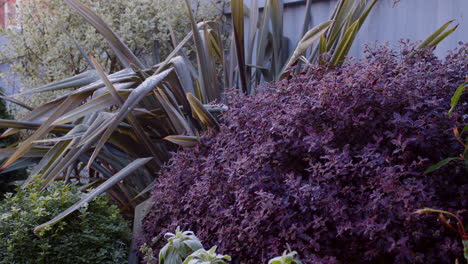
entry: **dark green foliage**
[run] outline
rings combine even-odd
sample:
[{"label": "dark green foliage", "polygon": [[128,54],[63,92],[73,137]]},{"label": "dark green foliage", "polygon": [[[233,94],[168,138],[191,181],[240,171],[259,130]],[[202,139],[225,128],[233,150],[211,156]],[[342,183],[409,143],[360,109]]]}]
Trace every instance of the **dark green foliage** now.
[{"label": "dark green foliage", "polygon": [[114,205],[110,205],[107,197],[103,196],[99,197],[85,207],[82,208],[54,226],[50,226],[37,233],[33,233],[34,227],[45,222],[80,200],[83,194],[76,186],[56,182],[40,193],[39,183],[35,182],[24,190],[19,189],[15,195],[9,193],[5,195],[5,199],[0,206],[0,264],[29,264],[33,263],[46,264],[62,263],[67,264],[106,264],[125,263],[127,258],[129,237],[130,233],[128,225]]}]

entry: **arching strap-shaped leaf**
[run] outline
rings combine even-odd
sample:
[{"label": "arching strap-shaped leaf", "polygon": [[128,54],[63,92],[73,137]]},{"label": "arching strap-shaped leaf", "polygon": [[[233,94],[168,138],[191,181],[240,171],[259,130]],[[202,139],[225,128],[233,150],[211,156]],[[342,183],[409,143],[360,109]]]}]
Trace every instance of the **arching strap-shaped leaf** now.
[{"label": "arching strap-shaped leaf", "polygon": [[[270,15],[270,4],[269,6],[270,1],[266,1],[261,21],[259,24],[259,30],[257,36],[257,40],[256,57],[255,62],[258,66],[262,67],[266,67],[268,59],[267,52],[272,48],[268,49],[267,47],[270,43],[270,39],[268,37],[270,33],[269,25]],[[257,67],[255,70],[255,77],[257,82],[259,82],[261,74],[265,76],[264,71],[260,71]],[[233,66],[235,65],[231,65],[231,70]],[[234,47],[234,45],[231,46]],[[233,61],[235,60],[230,60]]]},{"label": "arching strap-shaped leaf", "polygon": [[297,46],[289,60],[285,65],[280,75],[279,79],[283,79],[286,75],[285,72],[287,68],[293,66],[299,59],[316,40],[320,38],[325,31],[329,28],[333,21],[329,20],[318,25],[312,29],[307,32],[304,36],[299,42]]},{"label": "arching strap-shaped leaf", "polygon": [[77,145],[82,146],[86,144],[86,142],[91,141],[96,137],[99,137],[100,134],[104,132],[115,117],[117,113],[106,112],[102,112],[98,114],[98,116],[90,123],[89,127],[85,133],[82,137],[80,141]]},{"label": "arching strap-shaped leaf", "polygon": [[62,26],[62,30],[73,43],[76,46],[80,53],[87,62],[90,67],[93,68],[95,68],[94,67],[89,57],[87,56],[88,52],[85,51],[85,50],[78,42],[69,32],[64,26]]},{"label": "arching strap-shaped leaf", "polygon": [[130,175],[136,170],[148,163],[152,158],[141,158],[134,161],[129,164],[123,169],[100,185],[95,189],[88,194],[78,202],[55,217],[49,221],[34,228],[34,233],[39,231],[47,226],[52,225],[58,222],[78,209],[86,204],[91,202],[98,196],[109,189],[122,180],[126,177]]},{"label": "arching strap-shaped leaf", "polygon": [[[213,63],[207,53],[206,47],[203,42],[199,27],[195,21],[190,5],[188,0],[185,0],[188,16],[189,17],[192,30],[195,47],[197,61],[199,74],[199,81],[201,89],[202,95],[202,101],[207,103],[219,98],[219,87],[215,87],[216,80],[216,76],[214,76],[211,66]],[[206,22],[201,25],[202,30],[206,29],[209,26]]]},{"label": "arching strap-shaped leaf", "polygon": [[8,101],[17,105],[28,110],[33,110],[33,107],[30,106],[23,102],[11,97],[5,96],[0,96],[0,99],[2,99],[6,101]]},{"label": "arching strap-shaped leaf", "polygon": [[417,49],[424,48],[432,45],[430,44],[439,37],[451,23],[453,23],[454,20],[450,20],[435,31],[430,35],[423,41],[417,46]]},{"label": "arching strap-shaped leaf", "polygon": [[[33,169],[29,175],[30,175],[23,184],[21,188],[25,188],[27,184],[29,184],[35,176],[42,172],[46,171],[55,164],[58,164],[69,149],[73,142],[79,137],[81,137],[88,127],[84,125],[78,125],[73,129],[67,133],[67,135],[61,138],[52,138],[55,140],[61,139],[58,143],[53,146],[42,158],[39,162]],[[37,141],[34,142],[37,143]]]},{"label": "arching strap-shaped leaf", "polygon": [[90,70],[62,80],[48,84],[44,86],[38,88],[32,89],[27,90],[21,93],[12,96],[22,96],[28,94],[40,93],[44,92],[60,90],[80,87],[88,85],[99,80],[99,76],[96,71]]},{"label": "arching strap-shaped leaf", "polygon": [[[110,92],[103,93],[105,94],[100,95],[86,103],[76,108],[60,117],[54,124],[55,125],[65,124],[72,121],[90,114],[99,112],[111,106],[116,104],[114,99]],[[125,99],[128,97],[131,92],[129,89],[124,91],[120,90],[118,92],[121,97]]]},{"label": "arching strap-shaped leaf", "polygon": [[29,166],[33,165],[37,163],[37,159],[33,158],[22,158],[12,163],[9,167],[4,170],[0,171],[0,174],[2,174],[25,168]]},{"label": "arching strap-shaped leaf", "polygon": [[461,96],[463,93],[468,87],[468,83],[465,83],[459,86],[454,94],[451,99],[451,103],[450,105],[451,107],[448,113],[450,117],[457,106]]},{"label": "arching strap-shaped leaf", "polygon": [[434,46],[435,47],[446,38],[450,35],[458,28],[459,24],[457,24],[452,28],[443,33],[435,39],[430,44],[430,46]]},{"label": "arching strap-shaped leaf", "polygon": [[191,127],[187,121],[184,117],[180,110],[173,105],[162,89],[157,89],[157,91],[155,91],[155,95],[162,106],[172,124],[175,128],[177,132],[182,134],[182,133],[190,135],[194,135],[194,132],[193,132]]},{"label": "arching strap-shaped leaf", "polygon": [[105,85],[117,104],[120,106],[122,105],[124,101],[120,95],[118,93],[116,89],[110,81],[101,65],[99,63],[92,55],[89,55],[89,58],[92,64],[96,70],[101,80]]},{"label": "arching strap-shaped leaf", "polygon": [[[138,78],[133,70],[129,68],[127,68],[120,71],[113,73],[108,76],[111,83],[116,84],[131,83],[140,82],[142,81]],[[70,93],[56,99],[53,102],[63,99],[65,97],[76,94],[81,93],[88,93],[90,94],[95,91],[106,86],[105,85],[100,79],[93,83],[86,86],[80,88]]]},{"label": "arching strap-shaped leaf", "polygon": [[205,126],[210,127],[217,129],[219,129],[219,124],[216,119],[212,116],[210,112],[205,109],[203,105],[193,94],[189,93],[188,92],[187,97],[187,98],[191,106],[194,117],[195,118],[202,122]]},{"label": "arching strap-shaped leaf", "polygon": [[[416,47],[416,49],[419,49],[429,47],[435,47],[442,41],[450,35],[458,28],[459,24],[456,25],[452,28],[444,32],[444,31],[453,21],[453,19],[442,26],[425,39],[425,40]],[[415,55],[415,51],[409,55],[413,56]]]},{"label": "arching strap-shaped leaf", "polygon": [[175,70],[169,74],[167,78],[170,85],[171,90],[174,95],[179,103],[183,106],[184,110],[189,114],[191,114],[191,110],[188,102],[185,95],[187,93],[193,93],[195,90],[192,78],[189,69],[189,65],[186,65],[186,61],[183,57],[179,56],[171,60],[171,66]]},{"label": "arching strap-shaped leaf", "polygon": [[115,114],[111,113],[103,112],[98,115],[98,116],[94,121],[88,128],[82,137],[74,143],[71,143],[69,151],[60,159],[58,163],[54,163],[50,166],[44,171],[43,176],[44,180],[42,188],[44,188],[58,176],[62,172],[71,165],[71,164],[79,159],[81,155],[85,154],[98,139],[100,134],[105,130]]},{"label": "arching strap-shaped leaf", "polygon": [[[182,59],[184,66],[188,68],[190,76],[192,76],[192,78],[197,79],[199,78],[198,75],[197,71],[188,57],[184,52],[184,51],[179,49],[178,52],[179,56],[183,58]],[[180,42],[179,41],[176,36],[174,31],[170,25],[168,25],[168,27],[170,34],[171,39],[174,50],[175,49],[178,47]]]},{"label": "arching strap-shaped leaf", "polygon": [[359,21],[357,21],[349,28],[348,28],[344,35],[344,36],[340,41],[336,49],[333,54],[332,63],[332,65],[340,65],[342,64],[347,53],[347,49],[348,51],[352,45],[354,38],[355,35],[357,34],[359,25]]},{"label": "arching strap-shaped leaf", "polygon": [[[79,133],[67,135],[59,137],[50,138],[39,140],[34,141],[33,143],[54,143],[71,140],[77,138],[79,138],[84,135],[84,131],[83,133]],[[82,125],[79,125],[76,127],[80,126]]]},{"label": "arching strap-shaped leaf", "polygon": [[[0,127],[3,128],[23,129],[27,129],[34,130],[38,129],[42,124],[42,122],[35,122],[19,121],[3,119],[0,119]],[[70,130],[75,126],[73,125],[57,125],[52,128],[52,131],[61,132],[65,132]],[[1,138],[5,137],[2,134]]]},{"label": "arching strap-shaped leaf", "polygon": [[155,71],[155,75],[156,74],[162,71],[169,63],[181,50],[186,43],[192,38],[193,33],[190,31],[184,38],[174,49],[166,58],[163,62],[159,64],[152,67]]},{"label": "arching strap-shaped leaf", "polygon": [[113,120],[109,125],[106,130],[97,144],[88,164],[91,164],[94,160],[99,152],[110,137],[113,132],[130,112],[135,108],[137,104],[163,80],[165,79],[168,74],[172,71],[172,69],[168,69],[156,75],[151,76],[131,92],[130,96],[127,99],[124,104],[121,108],[117,113]]},{"label": "arching strap-shaped leaf", "polygon": [[116,54],[120,61],[124,67],[129,67],[131,63],[135,64],[138,68],[145,68],[144,64],[138,59],[124,43],[112,30],[97,14],[88,7],[82,3],[78,0],[65,0],[66,3],[71,7],[79,14],[101,34],[108,42],[110,46]]},{"label": "arching strap-shaped leaf", "polygon": [[[16,122],[21,122],[30,123],[32,122],[37,123],[41,123],[48,118],[51,114],[57,110],[66,98],[61,99],[63,100],[58,100],[53,102],[49,102],[45,104],[39,106],[34,109],[30,112],[23,118]],[[8,129],[3,132],[3,133],[0,137],[7,137],[17,133],[18,132],[20,128],[16,128],[15,126],[10,126],[12,127]],[[6,123],[8,122],[3,122]]]},{"label": "arching strap-shaped leaf", "polygon": [[200,143],[199,138],[195,136],[175,135],[171,136],[168,136],[164,138],[164,139],[169,141],[175,144],[179,145],[183,147],[192,147]]},{"label": "arching strap-shaped leaf", "polygon": [[[92,83],[63,96],[46,103],[37,107],[30,112],[23,118],[19,121],[34,122],[41,122],[45,120],[60,107],[64,100],[71,96],[78,98],[85,98],[92,95],[94,91],[103,87],[104,87],[104,83],[99,80]],[[130,69],[124,69],[109,76],[110,82],[124,82],[131,83],[135,77],[134,72]],[[12,128],[5,131],[0,137],[4,137],[12,135],[18,132],[19,130],[15,128]],[[72,108],[76,107],[80,104],[70,107]],[[99,77],[96,72],[97,79],[99,79]]]},{"label": "arching strap-shaped leaf", "polygon": [[274,72],[273,76],[276,78],[279,74],[282,66],[285,61],[282,61],[283,54],[285,51],[286,46],[282,44],[284,39],[283,30],[283,25],[284,5],[283,1],[275,0],[268,0],[269,9],[272,33],[273,61],[272,65],[271,65]]},{"label": "arching strap-shaped leaf", "polygon": [[234,33],[234,40],[236,47],[237,62],[239,73],[239,77],[242,91],[246,94],[248,93],[247,81],[246,74],[245,50],[244,39],[244,7],[243,0],[231,0],[232,21]]},{"label": "arching strap-shaped leaf", "polygon": [[307,33],[309,26],[312,20],[311,13],[312,1],[314,0],[306,0],[305,14],[304,15],[303,24],[301,33],[303,37]]},{"label": "arching strap-shaped leaf", "polygon": [[[131,125],[134,131],[137,136],[143,143],[148,152],[154,157],[158,155],[154,150],[153,145],[149,137],[144,130],[144,129],[132,113],[131,112],[126,116]],[[90,55],[89,57],[97,72],[112,96],[115,102],[121,107],[125,102],[123,98],[122,98],[117,90],[108,78],[100,64],[95,60],[93,56]],[[143,76],[145,79],[150,76]],[[92,163],[88,164],[88,168],[92,165],[90,164]]]},{"label": "arching strap-shaped leaf", "polygon": [[80,103],[84,98],[80,94],[68,97],[46,121],[27,139],[21,143],[16,152],[0,167],[0,170],[3,170],[15,161],[19,159],[33,147],[35,141],[40,139],[50,132],[53,128],[52,124],[55,120],[66,112],[71,108],[75,106],[75,104]]},{"label": "arching strap-shaped leaf", "polygon": [[460,160],[460,158],[458,157],[449,157],[433,165],[427,169],[424,173],[425,174],[427,174],[434,171],[439,169],[450,162],[454,160]]},{"label": "arching strap-shaped leaf", "polygon": [[333,65],[341,65],[348,53],[361,27],[365,21],[370,12],[373,8],[377,2],[377,0],[372,0],[371,4],[367,7],[360,17],[345,31],[343,39],[342,39],[337,43],[337,47],[333,55],[332,62]]},{"label": "arching strap-shaped leaf", "polygon": [[[23,158],[41,158],[47,153],[50,148],[44,147],[32,147],[28,152],[23,155]],[[18,149],[14,147],[7,147],[9,148],[4,148],[0,149],[0,159],[4,159],[9,157]]]}]

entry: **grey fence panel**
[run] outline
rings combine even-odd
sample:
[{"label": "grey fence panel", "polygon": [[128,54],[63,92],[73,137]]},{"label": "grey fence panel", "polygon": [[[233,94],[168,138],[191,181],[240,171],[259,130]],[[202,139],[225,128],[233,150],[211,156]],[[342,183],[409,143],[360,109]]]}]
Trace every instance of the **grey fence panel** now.
[{"label": "grey fence panel", "polygon": [[401,39],[409,39],[413,41],[421,41],[439,27],[450,20],[455,19],[453,25],[460,24],[456,31],[439,45],[435,52],[440,56],[457,47],[459,41],[468,42],[468,0],[402,0],[393,6],[393,1],[387,0],[381,0],[375,8],[362,28],[356,43],[352,47],[351,55],[361,57],[363,45],[367,43],[371,44],[377,41],[381,43],[388,41],[394,43]]},{"label": "grey fence panel", "polygon": [[[450,20],[455,19],[454,25],[460,24],[459,28],[450,36],[440,44],[436,52],[439,55],[444,55],[447,51],[456,48],[459,41],[468,42],[468,0],[401,0],[395,4],[393,0],[379,0],[379,1],[363,26],[349,54],[360,59],[363,55],[363,48],[366,43],[372,45],[377,42],[382,43],[388,42],[395,44],[401,39],[409,39],[413,41],[421,41],[440,26]],[[285,6],[284,20],[285,24],[284,35],[290,39],[290,47],[296,44],[299,38],[302,26],[302,22],[305,12],[305,1],[285,1],[290,3]],[[330,18],[330,16],[338,0],[313,0],[312,9],[312,26],[316,25]],[[259,0],[259,7],[263,6],[264,0]],[[250,0],[244,0],[246,5],[250,6]]]}]

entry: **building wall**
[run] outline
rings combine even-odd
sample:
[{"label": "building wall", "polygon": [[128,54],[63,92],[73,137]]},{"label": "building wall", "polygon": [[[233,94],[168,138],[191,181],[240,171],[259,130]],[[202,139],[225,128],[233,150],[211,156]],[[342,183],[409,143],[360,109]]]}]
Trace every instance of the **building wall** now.
[{"label": "building wall", "polygon": [[[383,43],[387,41],[394,43],[401,39],[409,39],[415,41],[419,41],[424,39],[439,27],[450,20],[455,19],[454,25],[459,24],[459,28],[439,45],[436,51],[437,55],[444,55],[449,50],[454,49],[459,41],[468,42],[468,0],[401,0],[394,5],[394,0],[379,0],[367,19],[355,41],[349,55],[359,58],[363,56],[363,48],[366,43],[371,44],[376,42]],[[284,33],[290,40],[290,48],[294,47],[299,38],[305,13],[305,0],[291,1],[291,3],[285,5],[284,20],[285,22]],[[312,0],[312,22],[313,26],[329,19],[338,0]],[[250,0],[244,0],[246,5],[250,6]],[[264,0],[258,0],[260,6],[263,6]]]},{"label": "building wall", "polygon": [[[1,61],[0,66],[0,73],[3,73],[0,77],[0,87],[3,88],[5,94],[10,95],[15,94],[20,92],[20,83],[18,78],[9,74],[10,70],[10,62],[5,59],[7,58],[0,58]],[[17,0],[0,0],[0,28],[4,28],[10,26],[14,26],[15,24],[16,6]],[[4,37],[0,36],[0,47],[5,45],[9,42]]]},{"label": "building wall", "polygon": [[14,20],[16,9],[16,0],[0,0],[0,27],[4,27],[7,25],[14,24]]}]

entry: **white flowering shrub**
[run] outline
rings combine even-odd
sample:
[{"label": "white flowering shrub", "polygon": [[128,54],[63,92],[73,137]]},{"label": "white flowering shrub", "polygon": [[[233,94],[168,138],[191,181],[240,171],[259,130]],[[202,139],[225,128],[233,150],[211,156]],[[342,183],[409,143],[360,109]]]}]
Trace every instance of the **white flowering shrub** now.
[{"label": "white flowering shrub", "polygon": [[[96,30],[70,9],[63,0],[30,0],[19,1],[16,20],[18,27],[3,30],[1,34],[9,39],[9,44],[3,47],[0,57],[13,59],[14,63],[11,68],[11,74],[20,76],[23,90],[35,88],[82,72],[88,69],[88,63],[77,47],[74,41],[80,45],[85,53],[89,53],[96,57],[103,67],[108,71],[114,72],[121,67],[116,57],[102,37]],[[98,13],[103,19],[130,48],[134,53],[150,65],[154,64],[156,58],[155,54],[159,53],[159,58],[164,58],[172,48],[169,28],[173,29],[176,37],[180,40],[191,30],[184,1],[164,0],[115,0],[111,1],[97,0],[82,0],[82,2]],[[192,0],[192,6],[197,19],[210,19],[221,15],[225,4],[224,0]],[[43,93],[30,98],[21,98],[34,106],[49,100],[58,94],[48,93]]]}]

